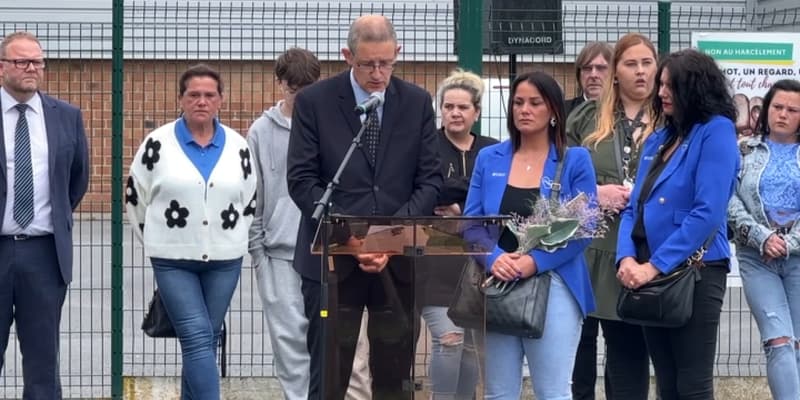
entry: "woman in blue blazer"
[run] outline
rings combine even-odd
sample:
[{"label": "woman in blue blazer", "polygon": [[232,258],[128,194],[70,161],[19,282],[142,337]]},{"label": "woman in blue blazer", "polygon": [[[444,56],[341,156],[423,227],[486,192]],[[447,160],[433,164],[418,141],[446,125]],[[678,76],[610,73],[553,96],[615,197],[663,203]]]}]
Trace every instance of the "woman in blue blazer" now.
[{"label": "woman in blue blazer", "polygon": [[726,235],[726,212],[728,202],[732,194],[739,165],[739,155],[734,124],[735,110],[725,78],[712,58],[695,50],[684,50],[670,55],[663,60],[656,75],[657,96],[654,101],[656,116],[664,122],[664,127],[648,138],[643,145],[635,187],[628,205],[622,214],[617,250],[618,278],[625,287],[637,288],[661,274],[667,274],[685,261],[713,235],[713,239],[703,258],[705,265],[701,270],[702,280],[696,285],[693,302],[693,315],[685,326],[678,328],[644,328],[645,338],[655,371],[659,396],[662,400],[713,399],[713,364],[716,346],[716,337],[729,267],[730,250]]},{"label": "woman in blue blazer", "polygon": [[[507,231],[498,237],[480,226],[465,231],[466,241],[494,251],[478,261],[497,279],[504,281],[530,277],[535,274],[550,274],[551,282],[543,336],[537,340],[487,331],[486,344],[486,399],[520,399],[523,357],[527,357],[536,398],[542,400],[571,399],[570,381],[583,318],[594,309],[594,301],[583,251],[589,245],[590,239],[573,240],[565,247],[550,253],[538,249],[522,255],[513,252],[517,249],[516,239]],[[531,215],[531,202],[540,197],[549,198],[557,164],[566,150],[565,121],[563,95],[557,83],[546,73],[534,72],[521,75],[512,83],[508,107],[510,140],[482,149],[477,157],[465,206],[465,215],[479,216],[505,214]],[[566,200],[584,192],[591,198],[596,198],[595,174],[588,152],[585,148],[571,148],[563,166],[560,195]]]},{"label": "woman in blue blazer", "polygon": [[800,399],[800,352],[797,348],[800,337],[800,129],[800,80],[783,79],[774,83],[764,97],[762,110],[757,120],[753,137],[745,139],[741,144],[742,164],[735,192],[728,205],[728,223],[733,226],[737,243],[737,255],[744,293],[751,312],[757,323],[766,360],[767,379],[772,397],[776,399]]}]

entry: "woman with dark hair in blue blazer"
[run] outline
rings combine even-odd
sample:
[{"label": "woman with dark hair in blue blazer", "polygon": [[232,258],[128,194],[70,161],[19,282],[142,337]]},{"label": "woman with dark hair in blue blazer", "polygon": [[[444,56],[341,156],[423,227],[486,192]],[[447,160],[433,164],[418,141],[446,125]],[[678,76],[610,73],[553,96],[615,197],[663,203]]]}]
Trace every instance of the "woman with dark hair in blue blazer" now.
[{"label": "woman with dark hair in blue blazer", "polygon": [[[550,252],[534,250],[524,254],[515,253],[518,241],[506,230],[499,238],[481,226],[465,230],[465,240],[493,250],[491,254],[477,260],[497,279],[504,281],[525,278],[538,274],[550,274],[551,280],[543,337],[536,339],[519,337],[488,331],[485,340],[486,390],[485,399],[520,399],[523,357],[527,358],[536,398],[542,400],[571,399],[570,382],[583,319],[595,307],[588,271],[583,253],[591,239],[572,240],[563,248]],[[563,94],[554,79],[541,71],[520,75],[511,86],[508,109],[509,140],[482,149],[477,157],[463,214],[476,216],[505,214],[530,215],[532,202],[540,197],[549,198],[557,165],[567,151]],[[560,196],[566,200],[584,192],[593,200],[596,196],[596,179],[588,151],[584,148],[571,148],[563,166]]]},{"label": "woman with dark hair in blue blazer", "polygon": [[645,338],[656,375],[658,395],[663,400],[713,399],[713,368],[717,331],[729,267],[730,250],[726,234],[726,212],[728,202],[733,192],[739,164],[739,157],[734,124],[735,110],[724,75],[711,57],[694,50],[685,50],[671,54],[661,61],[656,77],[658,95],[654,100],[655,118],[665,126],[649,137],[643,145],[635,187],[628,205],[622,214],[617,247],[618,278],[623,286],[636,289],[661,274],[668,274],[704,245],[713,233],[713,238],[703,258],[705,266],[700,269],[702,278],[695,287],[692,318],[684,326],[677,328],[644,327]]},{"label": "woman with dark hair in blue blazer", "polygon": [[773,399],[800,399],[800,360],[798,348],[800,340],[800,222],[800,171],[800,80],[784,79],[775,82],[764,97],[762,110],[755,125],[754,136],[743,140],[741,144],[742,164],[735,192],[728,205],[728,223],[732,226],[738,244],[736,253],[744,292],[751,312],[758,326],[766,359],[767,380]]}]

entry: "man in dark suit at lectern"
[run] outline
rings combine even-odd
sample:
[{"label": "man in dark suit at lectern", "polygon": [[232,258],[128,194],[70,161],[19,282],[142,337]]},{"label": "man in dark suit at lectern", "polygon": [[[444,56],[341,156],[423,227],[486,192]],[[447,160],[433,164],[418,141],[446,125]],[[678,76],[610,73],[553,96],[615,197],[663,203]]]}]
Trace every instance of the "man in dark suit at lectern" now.
[{"label": "man in dark suit at lectern", "polygon": [[0,370],[2,369],[11,323],[15,323],[21,351],[24,383],[23,399],[58,399],[62,397],[59,379],[59,327],[62,307],[72,275],[72,213],[88,188],[89,166],[87,143],[81,113],[76,107],[39,92],[39,86],[44,76],[45,60],[41,46],[36,36],[27,32],[17,32],[7,35],[0,45],[0,75],[3,79],[0,95],[0,131],[4,135],[0,142]]},{"label": "man in dark suit at lectern", "polygon": [[[362,145],[353,154],[332,197],[332,213],[355,215],[424,216],[432,214],[442,180],[437,153],[437,140],[431,96],[424,90],[391,75],[400,49],[394,29],[388,18],[378,15],[366,15],[355,20],[349,30],[347,46],[341,52],[351,69],[305,88],[296,98],[287,162],[289,193],[302,212],[294,263],[294,267],[301,275],[306,314],[310,321],[308,336],[311,365],[310,399],[343,399],[350,373],[364,306],[369,311],[368,330],[373,399],[410,399],[414,388],[410,378],[414,355],[414,333],[411,326],[417,325],[413,304],[413,266],[411,258],[381,254],[335,257],[335,281],[338,297],[336,329],[338,337],[340,359],[338,388],[325,388],[332,398],[319,391],[322,374],[321,358],[325,339],[321,336],[320,299],[320,258],[309,251],[317,225],[311,218],[315,206],[333,177],[366,116],[359,116],[353,109],[377,92],[386,100],[372,113],[376,123],[368,126],[362,139]],[[401,323],[397,308],[390,305],[384,283],[392,281],[409,324]]]}]

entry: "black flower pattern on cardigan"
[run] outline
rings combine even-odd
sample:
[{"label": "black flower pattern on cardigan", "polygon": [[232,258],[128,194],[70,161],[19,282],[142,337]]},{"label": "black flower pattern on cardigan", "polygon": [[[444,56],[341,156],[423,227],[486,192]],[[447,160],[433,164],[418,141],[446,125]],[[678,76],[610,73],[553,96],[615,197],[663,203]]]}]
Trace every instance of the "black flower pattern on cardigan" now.
[{"label": "black flower pattern on cardigan", "polygon": [[241,160],[241,165],[245,181],[252,172],[250,153],[249,148],[240,149],[239,153]]},{"label": "black flower pattern on cardigan", "polygon": [[234,207],[232,203],[230,203],[228,208],[220,213],[222,220],[222,226],[223,230],[228,229],[234,229],[239,218],[239,213]]},{"label": "black flower pattern on cardigan", "polygon": [[189,215],[189,211],[186,207],[181,207],[177,200],[170,200],[170,207],[165,210],[165,214],[166,222],[167,227],[172,228],[176,226],[180,228],[185,227],[187,223],[186,219]]},{"label": "black flower pattern on cardigan", "polygon": [[255,192],[252,198],[248,203],[244,210],[243,215],[244,216],[246,216],[255,215],[256,207],[256,195]]},{"label": "black flower pattern on cardigan", "polygon": [[134,186],[134,182],[133,177],[129,176],[127,180],[126,190],[125,195],[125,199],[126,203],[129,203],[134,206],[138,206],[138,194]]},{"label": "black flower pattern on cardigan", "polygon": [[145,150],[142,156],[142,164],[146,165],[148,170],[152,171],[154,164],[158,162],[160,158],[159,152],[161,148],[161,142],[153,139],[149,137],[145,145]]}]

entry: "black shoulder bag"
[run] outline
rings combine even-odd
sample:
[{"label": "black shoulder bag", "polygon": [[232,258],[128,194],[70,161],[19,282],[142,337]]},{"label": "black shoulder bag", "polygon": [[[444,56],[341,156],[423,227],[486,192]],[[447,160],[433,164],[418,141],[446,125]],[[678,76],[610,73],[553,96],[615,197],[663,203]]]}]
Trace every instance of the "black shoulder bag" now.
[{"label": "black shoulder bag", "polygon": [[[487,284],[487,275],[483,267],[472,258],[468,257],[447,314],[455,324],[466,328],[481,329],[485,328],[489,331],[527,338],[540,338],[543,333],[546,316],[551,276],[549,272],[509,282],[496,281]],[[568,152],[566,152],[557,165],[551,191],[551,199],[558,200],[561,189],[560,178]]]},{"label": "black shoulder bag", "polygon": [[[685,261],[667,275],[660,274],[651,281],[636,289],[623,288],[620,292],[617,304],[617,314],[625,322],[644,326],[673,328],[685,325],[693,314],[693,301],[696,282],[701,279],[699,269],[704,265],[702,258],[718,232],[713,231],[701,247],[697,250]],[[655,179],[660,173],[659,168],[665,168],[667,160],[663,160],[664,149],[670,146],[661,146],[642,185],[637,207],[639,213],[634,232],[640,227],[643,233],[632,235],[637,248],[637,260],[646,260],[650,258],[650,251],[646,241],[643,218],[645,200],[651,193]]]},{"label": "black shoulder bag", "polygon": [[161,300],[160,294],[157,288],[154,292],[149,304],[148,309],[141,324],[141,328],[147,336],[154,338],[172,338],[177,337],[171,322],[168,316],[165,308]]},{"label": "black shoulder bag", "polygon": [[693,301],[696,282],[701,280],[699,269],[704,266],[702,258],[718,232],[714,231],[700,248],[678,267],[667,275],[661,274],[646,284],[636,289],[623,288],[620,293],[617,305],[617,313],[624,322],[651,327],[677,328],[685,325],[693,314]]}]

